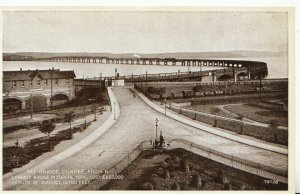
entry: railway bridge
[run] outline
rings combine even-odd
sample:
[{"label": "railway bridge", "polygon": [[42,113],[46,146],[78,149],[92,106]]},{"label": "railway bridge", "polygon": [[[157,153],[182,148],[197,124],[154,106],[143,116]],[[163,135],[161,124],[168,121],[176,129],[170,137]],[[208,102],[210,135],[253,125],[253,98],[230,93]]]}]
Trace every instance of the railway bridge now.
[{"label": "railway bridge", "polygon": [[[265,62],[255,61],[237,60],[215,59],[187,59],[165,58],[120,58],[98,57],[87,57],[69,56],[67,57],[55,57],[40,59],[38,60],[43,61],[58,62],[81,63],[88,63],[111,64],[145,65],[175,66],[196,66],[200,67],[200,72],[192,73],[188,75],[184,73],[163,74],[157,75],[157,74],[123,76],[119,78],[121,78],[128,82],[153,81],[166,81],[171,80],[169,81],[192,80],[214,81],[223,80],[232,80],[236,81],[241,78],[246,79],[256,79],[263,78],[267,77],[268,73],[267,65]],[[223,68],[226,70],[201,71],[201,67],[214,67]],[[117,78],[111,77],[108,79],[115,79]]]}]

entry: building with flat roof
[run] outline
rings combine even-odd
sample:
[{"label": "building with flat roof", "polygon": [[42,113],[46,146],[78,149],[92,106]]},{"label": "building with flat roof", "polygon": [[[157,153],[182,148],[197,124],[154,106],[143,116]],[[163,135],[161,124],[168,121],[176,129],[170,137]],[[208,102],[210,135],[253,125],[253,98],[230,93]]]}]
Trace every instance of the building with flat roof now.
[{"label": "building with flat roof", "polygon": [[39,109],[51,106],[55,106],[63,104],[75,98],[74,79],[76,77],[74,71],[62,71],[53,68],[48,70],[24,70],[20,69],[19,71],[3,71],[3,108],[4,112],[14,111],[24,109],[30,109],[32,105],[32,109]]}]

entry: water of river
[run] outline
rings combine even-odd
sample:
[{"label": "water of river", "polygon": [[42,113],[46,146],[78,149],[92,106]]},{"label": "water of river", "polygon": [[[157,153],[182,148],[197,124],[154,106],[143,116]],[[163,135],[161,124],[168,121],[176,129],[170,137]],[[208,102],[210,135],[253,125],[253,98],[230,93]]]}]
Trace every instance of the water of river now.
[{"label": "water of river", "polygon": [[[157,73],[163,73],[178,72],[179,70],[182,72],[190,70],[187,66],[167,66],[145,65],[137,65],[115,64],[105,64],[83,63],[70,63],[48,62],[19,61],[3,61],[3,71],[14,70],[19,70],[21,67],[23,70],[48,69],[54,67],[55,69],[66,70],[74,70],[77,78],[88,77],[90,78],[95,77],[99,77],[101,72],[103,77],[108,76],[115,76],[115,68],[120,75],[121,76],[125,75],[140,74],[146,74],[146,70],[148,74]],[[288,77],[288,69],[287,60],[283,57],[265,57],[267,58],[262,58],[248,59],[251,60],[255,60],[260,61],[267,62],[269,70],[269,74],[268,78],[284,78]],[[195,67],[191,66],[190,69],[192,71],[199,71],[201,67]],[[202,70],[216,69],[217,68],[211,67],[202,67]],[[248,60],[243,58],[240,60]]]}]

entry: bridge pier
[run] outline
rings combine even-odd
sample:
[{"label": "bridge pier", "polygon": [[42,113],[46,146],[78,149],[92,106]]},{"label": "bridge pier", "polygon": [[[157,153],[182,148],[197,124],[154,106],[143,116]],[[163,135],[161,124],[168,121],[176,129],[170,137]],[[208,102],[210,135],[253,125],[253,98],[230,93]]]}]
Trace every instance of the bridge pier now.
[{"label": "bridge pier", "polygon": [[51,105],[51,101],[49,97],[48,99],[47,97],[46,102],[47,107],[50,107]]},{"label": "bridge pier", "polygon": [[236,69],[233,69],[233,74],[234,82],[238,81],[237,80],[237,74]]},{"label": "bridge pier", "polygon": [[215,72],[213,70],[212,75],[212,81],[215,82],[217,81],[217,77]]},{"label": "bridge pier", "polygon": [[248,80],[252,80],[251,79],[250,67],[248,67],[247,70]]},{"label": "bridge pier", "polygon": [[21,105],[21,107],[23,110],[26,109],[26,101],[24,100],[22,100]]}]

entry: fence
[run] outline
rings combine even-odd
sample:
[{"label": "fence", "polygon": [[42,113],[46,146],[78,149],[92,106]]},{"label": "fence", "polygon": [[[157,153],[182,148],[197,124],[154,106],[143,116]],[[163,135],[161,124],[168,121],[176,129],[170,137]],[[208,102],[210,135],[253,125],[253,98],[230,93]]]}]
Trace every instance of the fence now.
[{"label": "fence", "polygon": [[[118,175],[121,172],[133,162],[141,153],[144,149],[144,144],[147,142],[142,142],[125,156],[118,162],[108,169],[106,170],[108,171],[106,174]],[[93,179],[95,180],[91,180],[89,184],[81,188],[81,189],[86,190],[92,190],[99,189],[108,183],[111,180],[97,179]],[[149,143],[148,141],[147,143]]]},{"label": "fence", "polygon": [[284,145],[288,145],[288,130],[277,128],[266,127],[255,125],[256,124],[245,123],[240,120],[236,119],[231,119],[222,117],[215,115],[200,112],[180,107],[176,107],[171,105],[166,106],[173,111],[201,122],[228,130],[241,134],[250,136],[270,142]]},{"label": "fence", "polygon": [[[278,168],[253,161],[247,160],[242,157],[234,155],[226,154],[215,149],[212,149],[206,146],[202,145],[194,144],[186,140],[180,139],[174,139],[169,141],[170,145],[169,149],[181,148],[207,158],[234,168],[238,169],[267,178],[269,178],[283,182],[287,184],[287,178],[288,174],[287,170]],[[112,165],[108,170],[107,174],[118,175],[136,159],[146,147],[145,144],[150,142],[142,142],[130,152],[123,157],[120,161]],[[81,189],[86,190],[92,190],[99,189],[107,184],[111,180],[95,179],[91,180],[89,184],[82,187]]]},{"label": "fence", "polygon": [[250,160],[247,160],[241,156],[226,154],[215,149],[212,149],[203,145],[195,144],[192,143],[186,140],[180,139],[177,139],[170,141],[172,148],[177,148],[179,147],[185,149],[194,153],[215,161],[219,162],[231,167],[238,169],[267,178],[273,179],[274,180],[278,180],[282,182],[287,183],[288,172],[287,169],[280,169],[275,167],[277,166],[272,166]]}]

